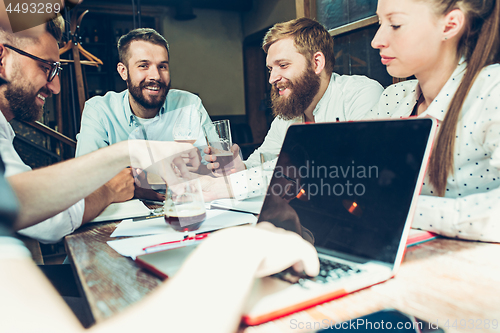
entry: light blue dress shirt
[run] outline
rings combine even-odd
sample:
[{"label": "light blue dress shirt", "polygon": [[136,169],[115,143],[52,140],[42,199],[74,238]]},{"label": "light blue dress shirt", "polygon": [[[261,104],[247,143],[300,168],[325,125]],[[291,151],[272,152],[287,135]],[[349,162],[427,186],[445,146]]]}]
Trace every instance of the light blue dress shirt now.
[{"label": "light blue dress shirt", "polygon": [[[202,126],[211,122],[210,118],[202,104],[201,99],[194,94],[181,90],[171,89],[168,93],[164,104],[156,116],[144,124],[144,132],[141,124],[131,110],[128,89],[119,93],[109,92],[102,96],[93,97],[86,102],[82,116],[80,132],[77,136],[77,142],[76,157],[81,156],[110,145],[129,139],[144,139],[160,141],[174,141],[173,132],[174,124],[177,118],[182,111],[193,107],[200,112]],[[194,146],[201,147],[208,145],[201,130],[199,136]]]}]

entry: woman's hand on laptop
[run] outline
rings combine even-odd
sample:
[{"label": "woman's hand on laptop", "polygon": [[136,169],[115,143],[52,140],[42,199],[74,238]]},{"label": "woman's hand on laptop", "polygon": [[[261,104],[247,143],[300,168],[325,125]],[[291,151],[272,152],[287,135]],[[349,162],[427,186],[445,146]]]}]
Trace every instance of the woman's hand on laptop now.
[{"label": "woman's hand on laptop", "polygon": [[303,272],[309,276],[316,276],[319,272],[319,262],[316,250],[312,245],[296,233],[279,228],[268,222],[260,222],[254,230],[259,231],[257,241],[258,245],[264,252],[263,259],[256,273],[256,277],[262,277],[274,274],[282,271],[290,267],[299,273]]},{"label": "woman's hand on laptop", "polygon": [[[277,228],[268,223],[259,223],[258,227],[248,226],[227,228],[213,233],[194,250],[177,273],[165,283],[155,295],[164,295],[156,298],[168,300],[160,308],[162,313],[175,313],[175,322],[168,322],[171,327],[177,322],[183,325],[191,320],[194,312],[197,316],[198,322],[203,323],[204,327],[217,327],[218,332],[235,332],[239,324],[242,311],[256,277],[262,277],[279,272],[291,266],[313,277],[319,273],[319,262],[315,248],[296,233]],[[179,331],[179,329],[171,329],[168,331]]]},{"label": "woman's hand on laptop", "polygon": [[[224,265],[234,270],[242,272],[246,270],[252,271],[252,277],[265,277],[284,270],[291,267],[299,273],[304,273],[310,276],[316,276],[319,272],[319,262],[316,250],[313,246],[296,233],[279,228],[267,222],[261,222],[256,227],[250,226],[232,227],[215,232],[195,250],[191,259],[198,258],[202,261],[208,260],[215,265],[213,258],[219,258]],[[190,265],[194,260],[187,260],[185,266]]]}]

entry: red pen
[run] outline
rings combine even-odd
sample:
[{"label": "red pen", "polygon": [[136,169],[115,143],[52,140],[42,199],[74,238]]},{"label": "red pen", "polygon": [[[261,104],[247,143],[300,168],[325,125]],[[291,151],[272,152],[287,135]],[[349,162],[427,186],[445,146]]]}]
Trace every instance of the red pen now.
[{"label": "red pen", "polygon": [[181,240],[172,241],[168,242],[161,243],[145,247],[143,250],[147,253],[157,252],[160,251],[172,249],[194,244],[199,242],[207,237],[211,233],[208,232],[204,233],[197,234],[193,236],[188,236]]}]

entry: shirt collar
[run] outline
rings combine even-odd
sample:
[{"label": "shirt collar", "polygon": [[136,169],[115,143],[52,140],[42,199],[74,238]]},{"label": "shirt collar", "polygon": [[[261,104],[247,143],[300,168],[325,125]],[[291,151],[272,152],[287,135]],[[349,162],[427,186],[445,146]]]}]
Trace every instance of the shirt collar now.
[{"label": "shirt collar", "polygon": [[316,115],[321,108],[321,106],[323,103],[327,103],[325,101],[328,97],[326,96],[331,96],[330,90],[331,91],[332,90],[335,83],[336,77],[338,74],[332,72],[328,86],[319,102],[317,104],[314,110],[313,111],[313,116],[317,116]]},{"label": "shirt collar", "polygon": [[[129,121],[129,126],[131,126],[134,124],[136,116],[132,113],[130,105],[129,96],[130,93],[127,89],[127,92],[124,97],[124,102],[126,119],[130,120]],[[166,100],[163,106],[162,105],[157,115],[152,119],[158,118],[162,119],[160,118],[165,114],[165,110]]]}]

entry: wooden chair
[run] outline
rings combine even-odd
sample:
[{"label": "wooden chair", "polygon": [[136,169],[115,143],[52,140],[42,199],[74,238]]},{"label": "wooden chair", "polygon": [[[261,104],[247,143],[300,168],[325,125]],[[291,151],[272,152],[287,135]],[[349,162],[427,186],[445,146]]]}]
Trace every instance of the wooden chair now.
[{"label": "wooden chair", "polygon": [[18,234],[17,236],[20,240],[24,242],[25,245],[31,253],[34,261],[37,265],[44,265],[44,262],[42,252],[40,247],[40,243],[36,240]]}]

